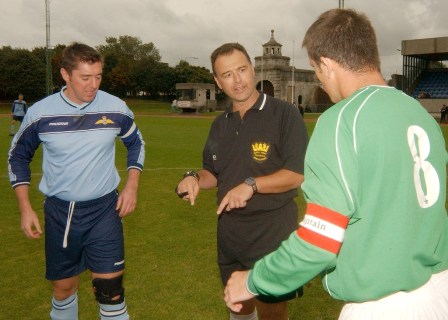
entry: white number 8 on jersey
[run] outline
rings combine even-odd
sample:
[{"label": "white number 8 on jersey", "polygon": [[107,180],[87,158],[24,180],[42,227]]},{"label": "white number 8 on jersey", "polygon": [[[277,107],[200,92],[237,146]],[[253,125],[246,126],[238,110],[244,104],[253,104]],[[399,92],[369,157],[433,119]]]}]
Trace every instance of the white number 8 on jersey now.
[{"label": "white number 8 on jersey", "polygon": [[[414,163],[414,181],[418,202],[422,208],[427,208],[433,205],[438,199],[440,191],[440,184],[438,175],[435,169],[430,162],[426,161],[430,152],[430,144],[427,133],[419,126],[409,126],[407,133],[408,142]],[[422,181],[426,189],[426,195],[422,186]]]}]

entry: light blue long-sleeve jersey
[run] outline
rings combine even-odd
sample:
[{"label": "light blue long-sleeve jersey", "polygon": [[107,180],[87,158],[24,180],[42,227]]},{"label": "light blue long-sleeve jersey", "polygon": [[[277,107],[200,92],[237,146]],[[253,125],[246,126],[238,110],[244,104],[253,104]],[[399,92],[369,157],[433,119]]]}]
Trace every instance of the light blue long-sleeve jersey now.
[{"label": "light blue long-sleeve jersey", "polygon": [[12,104],[12,114],[15,116],[23,116],[26,114],[27,110],[27,105],[25,101],[23,100],[14,100],[14,102]]},{"label": "light blue long-sleeve jersey", "polygon": [[127,149],[127,168],[142,170],[145,156],[144,141],[134,121],[132,112],[121,99],[99,90],[93,101],[82,105],[78,105],[72,102],[64,95],[64,89],[60,92],[52,95],[36,103],[28,110],[20,129],[14,138],[9,152],[8,165],[10,181],[13,187],[25,184],[30,184],[31,177],[29,165],[38,146],[42,143],[43,151],[42,170],[43,174],[39,187],[40,191],[47,196],[54,196],[67,201],[83,201],[95,199],[111,192],[117,188],[120,178],[115,165],[115,138],[120,137]]}]

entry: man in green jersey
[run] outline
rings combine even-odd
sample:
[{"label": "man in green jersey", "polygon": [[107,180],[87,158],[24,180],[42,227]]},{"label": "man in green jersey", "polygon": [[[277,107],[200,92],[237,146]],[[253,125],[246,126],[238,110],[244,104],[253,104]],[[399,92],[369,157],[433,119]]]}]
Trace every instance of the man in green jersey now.
[{"label": "man in green jersey", "polygon": [[299,227],[277,250],[258,261],[252,270],[232,273],[225,290],[225,301],[230,309],[238,311],[242,302],[260,294],[277,296],[306,283],[318,275],[322,275],[324,288],[333,298],[346,301],[339,319],[448,319],[448,219],[445,208],[447,155],[444,139],[438,124],[417,101],[392,87],[387,86],[381,74],[379,57],[374,29],[367,17],[352,10],[335,9],[323,13],[308,30],[303,41],[312,67],[327,93],[335,104],[319,118],[306,152],[303,191],[308,204],[305,215]]}]

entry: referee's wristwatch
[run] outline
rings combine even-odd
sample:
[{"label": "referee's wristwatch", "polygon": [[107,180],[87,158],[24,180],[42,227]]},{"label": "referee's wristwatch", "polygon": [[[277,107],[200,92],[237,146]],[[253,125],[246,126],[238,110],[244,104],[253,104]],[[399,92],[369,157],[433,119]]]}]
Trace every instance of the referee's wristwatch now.
[{"label": "referee's wristwatch", "polygon": [[[198,182],[200,179],[200,177],[198,173],[192,170],[189,170],[191,171],[187,171],[183,176],[182,179],[184,179],[187,177],[191,176],[195,178]],[[177,195],[182,199],[186,196],[188,195],[188,191],[183,192],[179,193],[178,186],[176,186],[175,190],[174,190]]]},{"label": "referee's wristwatch", "polygon": [[189,170],[191,171],[187,171],[183,176],[183,179],[187,177],[191,176],[197,179],[198,182],[200,179],[200,177],[198,173],[192,170]]},{"label": "referee's wristwatch", "polygon": [[244,183],[252,188],[253,192],[253,194],[255,194],[259,191],[258,190],[256,183],[256,180],[252,177],[247,177],[249,178],[245,179]]}]

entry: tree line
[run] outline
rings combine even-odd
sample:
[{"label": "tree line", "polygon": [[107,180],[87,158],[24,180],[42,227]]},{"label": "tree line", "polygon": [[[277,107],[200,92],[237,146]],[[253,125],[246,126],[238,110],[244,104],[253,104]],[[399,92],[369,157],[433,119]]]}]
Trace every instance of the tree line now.
[{"label": "tree line", "polygon": [[[104,61],[101,89],[118,96],[122,98],[140,95],[154,99],[163,96],[175,95],[175,84],[181,82],[214,83],[213,75],[207,68],[190,65],[187,61],[181,60],[175,67],[171,67],[162,61],[159,51],[153,43],[143,43],[139,38],[125,35],[117,37],[106,37],[106,45],[100,45],[95,48],[102,54]],[[46,96],[46,47],[37,47],[31,50],[4,46],[0,48],[0,100],[9,100],[16,99],[19,93],[23,94],[26,100],[33,101],[38,100]],[[62,53],[65,46],[59,44],[51,49],[52,91],[57,93],[65,84],[60,74],[60,65]]]}]

